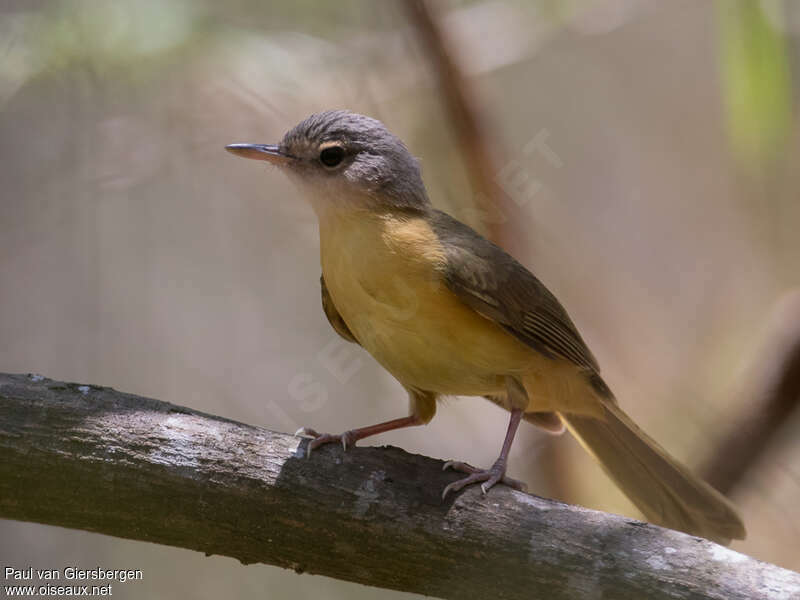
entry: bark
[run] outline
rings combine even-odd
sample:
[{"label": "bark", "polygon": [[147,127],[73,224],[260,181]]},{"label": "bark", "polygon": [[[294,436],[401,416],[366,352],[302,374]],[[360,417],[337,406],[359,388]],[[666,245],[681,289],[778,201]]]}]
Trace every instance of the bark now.
[{"label": "bark", "polygon": [[443,462],[392,448],[356,448],[346,452],[332,444],[305,458],[307,441],[162,402],[95,386],[58,382],[37,376],[0,374],[0,517],[62,526],[234,557],[245,563],[264,563],[366,584],[445,598],[652,599],[787,599],[800,597],[800,575],[748,557],[704,540],[621,517],[540,498],[498,486],[484,497],[476,486],[442,502],[441,489],[460,474],[441,472]]}]

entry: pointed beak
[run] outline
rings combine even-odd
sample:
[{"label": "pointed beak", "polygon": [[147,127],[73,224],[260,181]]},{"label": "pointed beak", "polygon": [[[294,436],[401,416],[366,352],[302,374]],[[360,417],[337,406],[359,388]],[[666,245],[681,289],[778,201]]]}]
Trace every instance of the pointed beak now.
[{"label": "pointed beak", "polygon": [[290,161],[293,157],[286,154],[282,153],[277,145],[253,144],[237,143],[228,145],[224,148],[233,154],[241,157],[266,161],[276,165],[282,165]]}]

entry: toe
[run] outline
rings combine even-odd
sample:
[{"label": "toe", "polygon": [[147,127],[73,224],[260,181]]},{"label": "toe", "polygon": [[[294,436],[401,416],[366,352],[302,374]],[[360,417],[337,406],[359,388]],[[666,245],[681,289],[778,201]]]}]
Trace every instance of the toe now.
[{"label": "toe", "polygon": [[345,432],[340,435],[343,450],[347,450],[349,448],[355,447],[357,440],[355,433],[351,430]]},{"label": "toe", "polygon": [[448,493],[458,491],[469,485],[487,480],[491,475],[489,471],[481,471],[477,470],[467,477],[451,483],[443,489],[442,500],[446,497]]},{"label": "toe", "polygon": [[451,469],[460,472],[470,474],[475,473],[480,470],[466,463],[458,461],[451,461],[446,462],[443,466],[442,470],[446,470]]},{"label": "toe", "polygon": [[458,480],[447,485],[444,489],[442,495],[442,499],[443,501],[450,492],[456,492],[460,490],[471,482],[466,480],[470,478],[466,478],[464,479]]},{"label": "toe", "polygon": [[482,493],[485,495],[495,484],[503,478],[503,475],[500,473],[492,473],[491,475],[481,486]]},{"label": "toe", "polygon": [[527,492],[528,490],[527,484],[521,481],[505,476],[503,476],[500,481],[505,485],[522,492]]},{"label": "toe", "polygon": [[305,437],[316,438],[321,435],[313,429],[305,427],[300,427],[294,434],[295,437]]},{"label": "toe", "polygon": [[482,482],[481,486],[481,490],[485,495],[496,483],[502,483],[514,489],[522,491],[527,491],[527,487],[523,482],[510,478],[505,475],[505,462],[498,460],[490,469],[484,470],[477,469],[466,463],[454,461],[449,461],[444,465],[443,469],[451,469],[469,474],[468,477],[461,479],[451,483],[444,488],[441,499],[445,499],[450,492],[456,492],[469,485]]},{"label": "toe", "polygon": [[327,434],[320,434],[315,437],[308,445],[309,450],[313,450],[325,444],[339,441],[340,437],[335,435]]},{"label": "toe", "polygon": [[321,434],[309,429],[303,428],[303,431],[309,436],[313,436],[307,447],[307,452],[306,456],[308,457],[312,451],[325,444],[332,443],[341,443],[344,450],[354,446],[357,440],[354,431],[347,431],[341,434]]}]

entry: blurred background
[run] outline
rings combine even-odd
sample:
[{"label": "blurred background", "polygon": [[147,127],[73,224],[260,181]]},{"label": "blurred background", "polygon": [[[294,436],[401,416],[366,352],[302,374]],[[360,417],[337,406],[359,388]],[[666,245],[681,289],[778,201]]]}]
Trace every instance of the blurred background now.
[{"label": "blurred background", "polygon": [[[437,31],[428,31],[407,2],[206,0],[1,0],[0,22],[0,370],[110,386],[288,433],[303,425],[333,432],[406,415],[404,390],[364,352],[339,340],[320,310],[317,224],[313,213],[278,172],[230,156],[222,149],[228,142],[277,142],[288,128],[312,112],[344,107],[379,118],[419,156],[432,202],[513,249],[566,305],[624,408],[673,454],[711,477],[733,463],[736,481],[725,484],[744,515],[749,537],[733,549],[800,571],[800,417],[791,396],[755,449],[747,445],[749,427],[759,423],[800,331],[800,134],[798,123],[800,4],[789,0],[534,0],[443,1],[430,4]],[[145,579],[114,589],[122,597],[398,598],[412,596],[182,550],[34,524],[0,520],[0,563],[20,566],[143,569]],[[537,494],[636,517],[637,513],[569,435],[556,439],[524,426],[512,449],[509,471]],[[397,445],[416,453],[490,466],[502,443],[508,415],[480,398],[447,400],[430,426],[383,435],[365,443]],[[746,470],[728,459],[731,438],[752,458]],[[454,110],[460,96],[468,113]]]}]

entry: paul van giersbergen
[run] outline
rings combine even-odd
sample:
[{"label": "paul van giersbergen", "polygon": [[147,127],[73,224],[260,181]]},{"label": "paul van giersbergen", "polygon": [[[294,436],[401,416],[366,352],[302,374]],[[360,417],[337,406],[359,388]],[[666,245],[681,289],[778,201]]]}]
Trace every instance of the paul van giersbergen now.
[{"label": "paul van giersbergen", "polygon": [[87,581],[110,580],[122,583],[131,580],[143,580],[143,572],[138,569],[104,569],[99,567],[92,569],[82,569],[75,567],[66,567],[62,569],[35,569],[31,567],[24,569],[16,569],[12,567],[5,567],[4,572],[6,580],[32,580],[36,578],[40,580],[62,580]]}]

